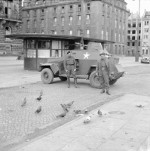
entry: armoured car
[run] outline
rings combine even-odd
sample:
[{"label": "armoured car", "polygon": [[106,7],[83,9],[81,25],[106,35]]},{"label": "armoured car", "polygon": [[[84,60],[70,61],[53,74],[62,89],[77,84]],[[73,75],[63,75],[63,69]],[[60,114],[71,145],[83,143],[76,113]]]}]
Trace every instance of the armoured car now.
[{"label": "armoured car", "polygon": [[[100,88],[101,86],[101,79],[96,73],[96,67],[97,61],[99,58],[99,54],[102,52],[104,52],[108,58],[110,65],[110,72],[113,73],[109,80],[110,85],[114,84],[118,79],[124,75],[124,73],[123,69],[118,63],[118,58],[116,58],[110,54],[105,50],[103,48],[100,44],[96,44],[90,43],[87,49],[80,49],[70,50],[76,61],[76,71],[77,79],[84,79],[89,80],[90,85],[95,88]],[[43,82],[44,83],[49,84],[53,82],[54,78],[60,78],[61,81],[66,81],[67,79],[64,67],[64,64],[63,64],[65,56],[62,57],[49,62],[42,64],[40,64],[41,78],[41,79]]]}]

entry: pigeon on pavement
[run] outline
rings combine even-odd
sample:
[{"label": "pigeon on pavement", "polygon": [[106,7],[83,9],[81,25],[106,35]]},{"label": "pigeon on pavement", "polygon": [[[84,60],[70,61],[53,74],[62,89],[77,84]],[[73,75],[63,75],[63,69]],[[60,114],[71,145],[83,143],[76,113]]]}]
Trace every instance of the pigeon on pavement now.
[{"label": "pigeon on pavement", "polygon": [[27,102],[26,97],[25,97],[21,105],[21,107],[22,107],[26,106]]},{"label": "pigeon on pavement", "polygon": [[44,95],[43,94],[43,91],[41,89],[40,96]]},{"label": "pigeon on pavement", "polygon": [[69,108],[73,105],[74,101],[71,102],[67,104],[64,104],[68,107],[66,108]]},{"label": "pigeon on pavement", "polygon": [[59,118],[57,117],[59,117],[63,118],[61,117],[65,117],[67,112],[64,112],[59,115],[55,117]]},{"label": "pigeon on pavement", "polygon": [[42,99],[42,95],[40,95],[40,96],[35,99],[39,101]]},{"label": "pigeon on pavement", "polygon": [[39,113],[42,111],[42,107],[40,105],[35,112],[36,113],[38,114]]},{"label": "pigeon on pavement", "polygon": [[79,114],[81,114],[82,111],[80,110],[74,110],[74,113]]},{"label": "pigeon on pavement", "polygon": [[86,119],[82,122],[85,124],[89,123],[91,120],[91,116],[90,116],[86,117]]},{"label": "pigeon on pavement", "polygon": [[97,113],[99,116],[102,116],[102,113],[99,109]]}]

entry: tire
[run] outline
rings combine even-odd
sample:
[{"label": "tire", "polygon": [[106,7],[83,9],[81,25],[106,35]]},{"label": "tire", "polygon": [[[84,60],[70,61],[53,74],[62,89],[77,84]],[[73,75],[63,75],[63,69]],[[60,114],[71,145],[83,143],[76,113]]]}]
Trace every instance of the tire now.
[{"label": "tire", "polygon": [[99,78],[96,74],[96,71],[93,71],[90,75],[90,79],[89,77],[90,81],[90,85],[95,88],[101,88],[101,83],[100,85],[101,81],[100,83],[100,76]]},{"label": "tire", "polygon": [[67,77],[59,77],[61,81],[66,81],[67,79]]},{"label": "tire", "polygon": [[54,78],[54,75],[51,69],[47,68],[44,68],[41,72],[41,79],[43,83],[48,84],[52,83]]}]

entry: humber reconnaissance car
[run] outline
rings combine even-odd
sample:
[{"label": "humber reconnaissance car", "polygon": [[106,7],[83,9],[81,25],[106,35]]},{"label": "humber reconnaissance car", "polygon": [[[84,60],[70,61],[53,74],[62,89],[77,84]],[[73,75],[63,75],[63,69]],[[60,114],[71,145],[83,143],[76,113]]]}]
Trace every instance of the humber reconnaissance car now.
[{"label": "humber reconnaissance car", "polygon": [[[76,61],[76,71],[77,79],[85,79],[90,81],[90,85],[95,88],[101,88],[100,80],[101,80],[99,76],[97,76],[96,71],[96,67],[97,61],[99,58],[99,54],[102,52],[106,53],[107,56],[110,64],[110,67],[111,73],[114,73],[109,82],[110,84],[111,85],[115,83],[118,79],[124,75],[124,71],[123,70],[117,62],[117,59],[104,50],[101,44],[99,43],[94,43],[92,42],[88,44],[87,50],[82,49],[70,50]],[[46,63],[40,64],[41,78],[42,82],[48,84],[52,83],[54,78],[60,78],[61,81],[66,81],[67,79],[64,67],[64,60],[65,56],[60,58],[50,61]]]}]

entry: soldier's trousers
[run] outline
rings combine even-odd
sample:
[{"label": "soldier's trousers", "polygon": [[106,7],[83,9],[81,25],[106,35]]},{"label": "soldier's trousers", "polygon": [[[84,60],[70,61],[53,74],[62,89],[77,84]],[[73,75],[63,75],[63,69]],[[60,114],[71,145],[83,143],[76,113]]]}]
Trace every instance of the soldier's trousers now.
[{"label": "soldier's trousers", "polygon": [[102,69],[101,77],[101,81],[102,89],[110,90],[109,89],[109,76],[107,71],[103,70]]},{"label": "soldier's trousers", "polygon": [[69,69],[67,72],[67,79],[68,87],[70,87],[70,76],[73,76],[74,80],[75,87],[77,84],[76,71],[75,73],[74,69]]}]

